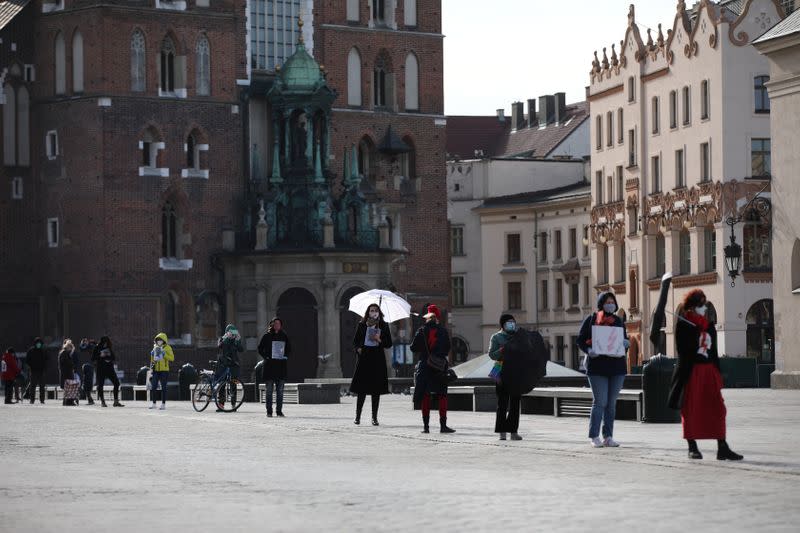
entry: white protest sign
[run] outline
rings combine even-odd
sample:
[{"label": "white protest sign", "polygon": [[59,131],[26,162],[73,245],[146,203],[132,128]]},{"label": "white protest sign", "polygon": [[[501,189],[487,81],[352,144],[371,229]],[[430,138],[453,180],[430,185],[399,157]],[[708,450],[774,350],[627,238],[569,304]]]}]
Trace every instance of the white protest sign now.
[{"label": "white protest sign", "polygon": [[625,357],[624,336],[624,330],[622,327],[606,326],[600,326],[594,325],[592,328],[592,347],[598,355],[604,355],[614,357]]}]

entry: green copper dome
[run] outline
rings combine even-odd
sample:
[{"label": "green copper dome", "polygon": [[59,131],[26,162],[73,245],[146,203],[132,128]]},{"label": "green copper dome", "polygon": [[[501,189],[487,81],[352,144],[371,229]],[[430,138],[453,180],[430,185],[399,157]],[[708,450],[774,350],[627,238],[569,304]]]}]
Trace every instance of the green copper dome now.
[{"label": "green copper dome", "polygon": [[294,54],[288,59],[281,69],[280,76],[285,85],[285,88],[290,91],[312,91],[325,81],[319,65],[312,56],[308,54],[302,39],[298,44]]}]

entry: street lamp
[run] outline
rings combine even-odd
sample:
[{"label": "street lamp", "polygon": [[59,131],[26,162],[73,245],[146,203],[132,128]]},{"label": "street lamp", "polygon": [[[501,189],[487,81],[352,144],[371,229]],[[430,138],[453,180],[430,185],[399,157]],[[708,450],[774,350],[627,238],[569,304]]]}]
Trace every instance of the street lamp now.
[{"label": "street lamp", "polygon": [[739,271],[742,248],[737,242],[736,244],[735,236],[733,232],[733,225],[731,225],[730,245],[725,246],[724,251],[726,266],[731,279],[731,287],[735,287],[735,278],[739,275]]}]

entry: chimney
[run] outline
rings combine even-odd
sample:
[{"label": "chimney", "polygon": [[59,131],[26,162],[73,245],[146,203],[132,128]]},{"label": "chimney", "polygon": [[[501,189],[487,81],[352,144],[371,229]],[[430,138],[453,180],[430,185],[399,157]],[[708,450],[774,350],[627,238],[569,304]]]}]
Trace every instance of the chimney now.
[{"label": "chimney", "polygon": [[505,122],[505,113],[503,108],[501,108],[496,110],[497,118],[498,118],[499,122]]},{"label": "chimney", "polygon": [[555,121],[562,125],[566,118],[566,112],[565,93],[559,92],[554,95],[555,99]]},{"label": "chimney", "polygon": [[536,106],[536,99],[527,99],[528,107],[528,124],[527,124],[529,128],[535,127],[537,123]]},{"label": "chimney", "polygon": [[539,96],[539,109],[538,116],[539,118],[538,122],[540,127],[554,122],[555,116],[555,99],[553,95]]},{"label": "chimney", "polygon": [[524,111],[524,104],[521,102],[513,102],[511,108],[512,106],[512,125],[513,129],[518,130],[522,130],[525,126]]}]

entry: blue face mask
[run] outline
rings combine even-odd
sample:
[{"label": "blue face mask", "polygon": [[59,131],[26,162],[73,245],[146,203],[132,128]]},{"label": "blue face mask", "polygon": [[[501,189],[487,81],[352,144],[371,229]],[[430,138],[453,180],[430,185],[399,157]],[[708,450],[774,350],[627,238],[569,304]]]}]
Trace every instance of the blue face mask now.
[{"label": "blue face mask", "polygon": [[514,332],[516,329],[516,323],[513,321],[509,321],[504,324],[504,330],[507,332]]},{"label": "blue face mask", "polygon": [[616,310],[616,304],[612,303],[605,303],[603,307],[605,313],[609,314],[613,314]]}]

